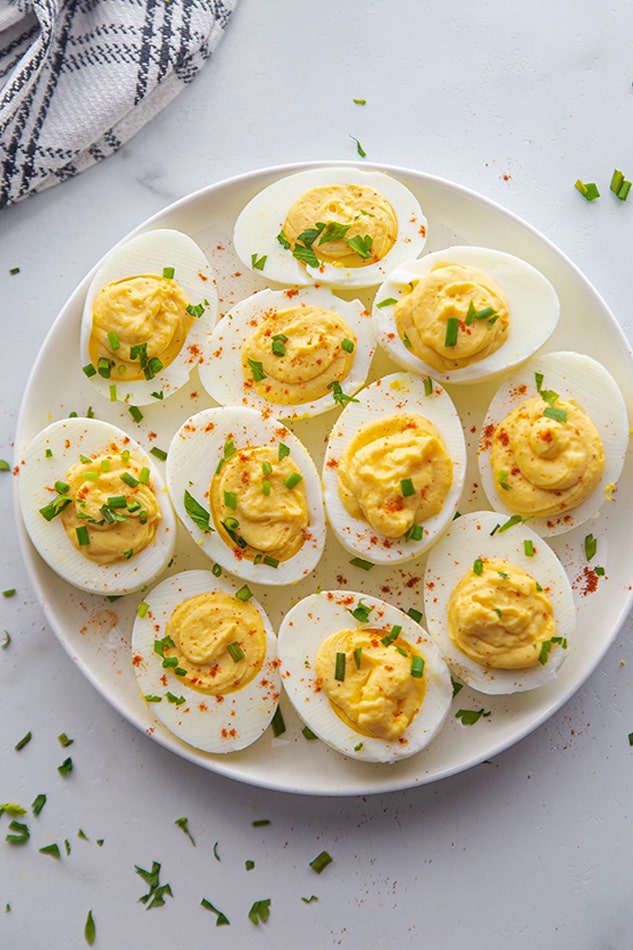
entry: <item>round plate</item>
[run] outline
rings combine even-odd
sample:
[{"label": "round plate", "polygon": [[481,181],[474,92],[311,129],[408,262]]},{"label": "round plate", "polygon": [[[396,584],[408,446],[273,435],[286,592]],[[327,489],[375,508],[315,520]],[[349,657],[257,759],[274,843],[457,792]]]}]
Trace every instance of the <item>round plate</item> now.
[{"label": "round plate", "polygon": [[[600,518],[551,541],[570,577],[579,614],[573,648],[555,682],[533,692],[488,698],[464,687],[454,699],[448,722],[433,743],[417,755],[391,766],[362,764],[348,759],[315,741],[307,741],[285,696],[280,700],[287,731],[275,738],[271,730],[244,752],[223,756],[199,752],[180,741],[163,728],[139,694],[131,663],[130,634],[139,594],[113,601],[77,590],[59,579],[34,552],[17,512],[22,550],[30,576],[53,631],[79,668],[122,716],[174,753],[207,769],[253,785],[297,793],[331,795],[368,794],[406,788],[444,778],[490,758],[528,734],[562,706],[595,669],[630,610],[633,600],[629,573],[633,486],[630,451],[613,501],[604,504]],[[458,243],[497,247],[524,258],[551,279],[561,300],[561,319],[545,350],[572,349],[592,355],[609,369],[621,387],[631,416],[633,404],[633,370],[628,343],[604,301],[577,268],[541,234],[491,201],[446,180],[393,166],[373,166],[396,176],[416,194],[428,219],[427,252]],[[79,352],[80,321],[83,302],[93,270],[81,282],[60,313],[45,340],[26,389],[18,424],[16,460],[19,466],[21,448],[53,418],[86,413],[90,405],[97,416],[129,430],[143,444],[165,449],[184,418],[212,404],[195,374],[185,388],[165,402],[145,407],[142,422],[134,423],[125,406],[102,399],[82,373]],[[240,264],[232,249],[232,225],[241,208],[258,190],[284,175],[327,162],[263,169],[213,185],[169,206],[132,232],[158,227],[178,228],[198,241],[216,273],[220,315],[244,296],[266,286],[263,275],[250,273]],[[404,609],[421,608],[425,555],[405,565],[364,570],[350,564],[351,557],[329,532],[324,557],[313,575],[294,586],[268,589],[252,585],[275,627],[295,600],[316,590],[346,587],[387,599]],[[462,417],[470,457],[461,511],[489,507],[479,488],[475,455],[479,425],[494,392],[495,383],[448,387]],[[326,438],[338,409],[291,424],[320,467]],[[182,529],[171,572],[211,566]],[[606,568],[604,577],[589,573],[582,540],[589,531],[599,540],[595,562]],[[376,354],[370,380],[398,369],[385,355]],[[490,714],[465,727],[456,711],[483,708]],[[358,296],[370,303],[373,291]]]}]

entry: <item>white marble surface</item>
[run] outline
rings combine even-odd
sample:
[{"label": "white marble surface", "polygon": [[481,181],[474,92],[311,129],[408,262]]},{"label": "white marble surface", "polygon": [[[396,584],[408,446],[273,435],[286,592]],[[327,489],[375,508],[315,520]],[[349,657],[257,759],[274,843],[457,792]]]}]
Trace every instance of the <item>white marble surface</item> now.
[{"label": "white marble surface", "polygon": [[[618,950],[631,947],[631,777],[633,713],[631,620],[626,621],[599,667],[571,700],[540,729],[487,764],[435,784],[386,795],[328,800],[286,795],[235,783],[177,759],[122,720],[73,665],[47,626],[18,551],[10,474],[0,478],[0,589],[16,588],[16,596],[0,601],[0,628],[11,631],[11,645],[0,653],[0,799],[29,805],[40,791],[49,797],[40,819],[28,818],[33,838],[23,847],[6,844],[7,816],[0,818],[0,946],[12,950],[85,946],[82,927],[90,908],[97,923],[97,947],[364,947],[518,947]],[[633,199],[621,204],[607,190],[614,166],[633,177],[633,13],[627,0],[615,0],[593,12],[569,0],[510,6],[502,1],[328,0],[312,6],[291,0],[242,0],[215,56],[182,96],[118,154],[82,176],[0,213],[0,307],[5,343],[0,349],[0,457],[10,458],[18,411],[31,364],[52,321],[81,277],[113,243],[149,215],[191,191],[249,169],[293,161],[356,158],[355,136],[371,161],[410,167],[454,180],[494,199],[544,232],[585,272],[633,340],[631,248]],[[147,911],[137,899],[146,891],[134,865],[149,868],[155,859],[174,893],[165,906]],[[269,922],[255,927],[246,915],[254,899],[272,899]],[[587,204],[572,187],[577,177],[600,184],[601,200]],[[39,846],[68,839],[72,850],[59,861],[38,853]],[[227,914],[231,925],[216,930],[214,916],[198,906],[204,896]],[[319,877],[307,865],[324,848],[335,860]],[[56,769],[69,752],[76,768],[64,779]],[[196,847],[173,821],[186,815]],[[29,729],[34,738],[19,754],[13,746]],[[68,751],[57,743],[61,731],[75,739]]]}]

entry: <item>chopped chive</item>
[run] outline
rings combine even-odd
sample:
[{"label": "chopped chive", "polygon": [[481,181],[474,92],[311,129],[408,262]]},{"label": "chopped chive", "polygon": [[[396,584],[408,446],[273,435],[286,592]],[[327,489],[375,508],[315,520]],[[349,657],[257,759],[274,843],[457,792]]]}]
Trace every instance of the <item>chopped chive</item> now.
[{"label": "chopped chive", "polygon": [[84,927],[84,935],[87,945],[93,945],[96,937],[96,926],[93,915],[92,910],[89,910]]},{"label": "chopped chive", "polygon": [[81,368],[86,377],[91,378],[97,374],[97,370],[92,363],[88,363]]},{"label": "chopped chive", "polygon": [[275,737],[282,735],[286,731],[286,727],[280,705],[278,705],[272,718],[271,723],[272,730]]},{"label": "chopped chive", "polygon": [[422,612],[412,607],[407,610],[407,615],[411,617],[415,621],[419,623],[421,622],[423,616]]},{"label": "chopped chive", "polygon": [[317,873],[320,874],[333,860],[329,853],[325,850],[321,852],[311,861],[309,866]]},{"label": "chopped chive", "polygon": [[270,496],[272,486],[270,481],[267,479],[262,480],[262,494],[266,496]]},{"label": "chopped chive", "polygon": [[459,321],[457,317],[448,317],[447,322],[444,342],[444,346],[449,347],[456,346],[459,326]]},{"label": "chopped chive", "polygon": [[531,557],[534,556],[534,547],[532,539],[524,539],[524,552],[527,557]]},{"label": "chopped chive", "polygon": [[405,541],[418,541],[422,540],[424,531],[423,526],[418,524],[412,524],[405,534]]},{"label": "chopped chive", "polygon": [[318,737],[308,726],[304,726],[302,730],[302,734],[303,734],[306,740],[312,741],[317,739]]},{"label": "chopped chive", "polygon": [[362,647],[359,647],[354,650],[353,655],[355,665],[358,671],[361,665],[362,659]]},{"label": "chopped chive", "polygon": [[245,602],[249,600],[252,596],[252,593],[247,584],[245,584],[236,592],[235,596],[239,599]]},{"label": "chopped chive", "polygon": [[238,502],[238,497],[236,493],[225,490],[223,495],[224,499],[224,505],[228,508],[234,511],[237,510]]},{"label": "chopped chive", "polygon": [[59,847],[56,843],[54,843],[39,848],[39,853],[51,856],[59,860],[61,857],[61,853]]},{"label": "chopped chive", "polygon": [[367,572],[371,570],[375,565],[371,562],[358,557],[355,557],[350,560],[350,565],[357,567]]},{"label": "chopped chive", "polygon": [[262,900],[258,900],[253,903],[248,913],[249,919],[256,925],[258,925],[260,921],[265,922],[269,919],[271,899],[264,899]]},{"label": "chopped chive", "polygon": [[270,825],[271,823],[270,819],[256,819],[251,822],[251,827],[261,827]]},{"label": "chopped chive", "polygon": [[264,461],[262,464],[262,474],[265,478],[269,476],[273,471],[271,463],[268,461]]},{"label": "chopped chive", "polygon": [[359,140],[353,136],[350,136],[356,144],[356,149],[359,156],[363,158],[366,157],[366,152],[363,148]]},{"label": "chopped chive", "polygon": [[433,382],[432,378],[427,376],[424,380],[424,392],[426,396],[431,396],[433,392]]},{"label": "chopped chive", "polygon": [[238,662],[244,658],[245,654],[239,642],[236,641],[231,643],[227,646],[227,650],[234,662]]},{"label": "chopped chive", "polygon": [[360,622],[367,623],[369,620],[370,614],[374,607],[364,604],[361,600],[354,609],[349,611],[356,620]]},{"label": "chopped chive", "polygon": [[482,575],[483,571],[483,562],[481,558],[476,558],[473,564],[473,572],[478,576]]},{"label": "chopped chive", "polygon": [[354,353],[355,345],[353,341],[345,337],[341,343],[341,347],[345,352],[350,353]]},{"label": "chopped chive", "polygon": [[10,645],[11,641],[11,635],[7,630],[3,630],[3,638],[0,644],[0,649],[6,649]]},{"label": "chopped chive", "polygon": [[2,596],[6,598],[13,597],[16,593],[16,589],[14,588],[10,588],[2,591]]},{"label": "chopped chive", "polygon": [[214,577],[218,577],[222,576],[223,570],[221,565],[217,563],[214,563],[211,570]]},{"label": "chopped chive", "polygon": [[111,361],[104,357],[99,357],[97,365],[97,371],[100,376],[105,379],[110,378],[111,374]]},{"label": "chopped chive", "polygon": [[578,179],[574,186],[585,199],[589,201],[592,201],[601,196],[597,186],[594,182],[585,183]]},{"label": "chopped chive", "polygon": [[137,406],[131,405],[128,408],[129,413],[135,422],[140,423],[143,418],[143,413]]},{"label": "chopped chive", "polygon": [[420,655],[414,654],[411,659],[411,669],[410,667],[411,676],[415,678],[422,678],[424,671],[424,660]]},{"label": "chopped chive", "polygon": [[346,658],[346,654],[343,652],[337,652],[336,654],[334,678],[339,681],[344,681],[345,677]]},{"label": "chopped chive", "polygon": [[154,703],[162,701],[162,697],[157,695],[151,694],[144,694],[144,698],[147,703]]},{"label": "chopped chive", "polygon": [[185,696],[177,696],[170,691],[167,691],[166,695],[168,702],[178,706],[185,703]]},{"label": "chopped chive", "polygon": [[187,836],[190,840],[193,846],[195,846],[195,841],[189,829],[188,824],[188,820],[186,817],[182,817],[175,820],[174,824],[181,828],[181,829]]},{"label": "chopped chive", "polygon": [[278,568],[279,564],[279,560],[269,555],[265,555],[263,558],[263,563],[269,566],[274,568]]},{"label": "chopped chive", "polygon": [[293,472],[284,480],[284,484],[290,491],[294,488],[303,480],[303,476],[298,472]]},{"label": "chopped chive", "polygon": [[40,814],[46,803],[47,797],[45,794],[41,793],[36,796],[31,806],[34,816],[38,816]]},{"label": "chopped chive", "polygon": [[530,519],[531,516],[522,517],[521,515],[517,514],[513,515],[505,522],[496,529],[500,534],[511,528]]},{"label": "chopped chive", "polygon": [[287,445],[283,443],[279,443],[278,452],[278,458],[281,462],[282,459],[290,454],[290,449]]},{"label": "chopped chive", "polygon": [[175,267],[163,267],[163,277],[166,279],[173,279],[175,274]]},{"label": "chopped chive", "polygon": [[31,741],[32,737],[32,732],[28,731],[16,744],[14,747],[15,751],[20,751]]},{"label": "chopped chive", "polygon": [[405,497],[409,497],[415,495],[416,491],[413,482],[411,478],[408,478],[401,480],[400,484],[402,496]]},{"label": "chopped chive", "polygon": [[24,823],[13,819],[8,825],[10,833],[5,836],[6,841],[11,844],[23,844],[27,843],[30,837],[30,832],[28,826]]},{"label": "chopped chive", "polygon": [[61,764],[58,768],[58,772],[62,775],[66,775],[73,771],[73,761],[71,757],[67,757]]},{"label": "chopped chive", "polygon": [[112,351],[116,351],[121,345],[120,340],[116,331],[109,331],[107,335],[109,344]]},{"label": "chopped chive", "polygon": [[396,298],[388,297],[389,298],[383,298],[380,302],[376,303],[376,308],[382,308],[395,305],[397,302]]},{"label": "chopped chive", "polygon": [[74,743],[74,739],[70,738],[65,732],[61,732],[57,737],[60,744],[64,749]]}]

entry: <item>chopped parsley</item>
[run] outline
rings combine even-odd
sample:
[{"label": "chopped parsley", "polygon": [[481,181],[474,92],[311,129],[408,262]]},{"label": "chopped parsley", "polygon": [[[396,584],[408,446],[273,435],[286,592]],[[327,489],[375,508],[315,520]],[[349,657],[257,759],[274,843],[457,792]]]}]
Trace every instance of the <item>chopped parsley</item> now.
[{"label": "chopped parsley", "polygon": [[153,860],[151,870],[146,870],[135,864],[135,871],[149,887],[148,892],[139,898],[139,902],[146,904],[146,910],[164,905],[166,896],[173,896],[170,884],[160,884],[160,876],[161,864]]}]

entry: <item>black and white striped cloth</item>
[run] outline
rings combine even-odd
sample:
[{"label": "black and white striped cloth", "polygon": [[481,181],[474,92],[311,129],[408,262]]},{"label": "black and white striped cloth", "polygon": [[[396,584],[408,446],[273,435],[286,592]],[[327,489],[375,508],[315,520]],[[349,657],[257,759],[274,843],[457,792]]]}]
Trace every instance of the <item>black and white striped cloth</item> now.
[{"label": "black and white striped cloth", "polygon": [[0,0],[0,208],[77,174],[114,152],[164,107],[192,79],[219,42],[238,0]]}]

